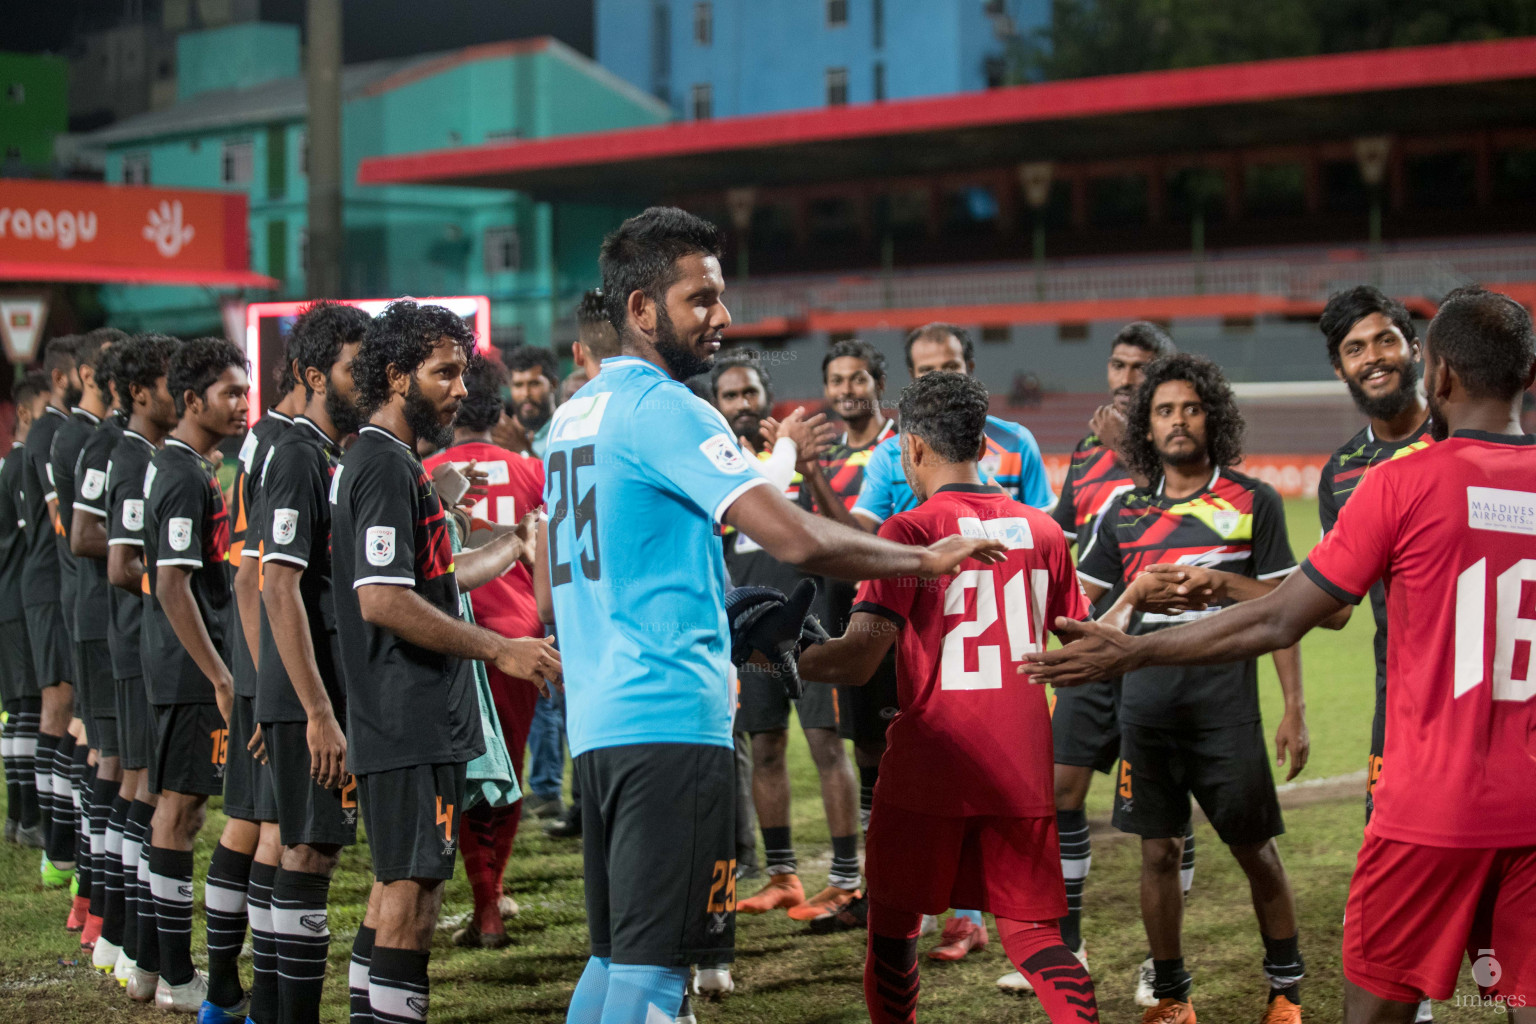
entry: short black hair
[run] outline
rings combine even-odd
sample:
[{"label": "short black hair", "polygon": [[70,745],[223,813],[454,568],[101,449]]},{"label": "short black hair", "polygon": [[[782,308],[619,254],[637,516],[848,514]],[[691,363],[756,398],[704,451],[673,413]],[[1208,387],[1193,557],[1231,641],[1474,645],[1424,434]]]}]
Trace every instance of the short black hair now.
[{"label": "short black hair", "polygon": [[67,374],[77,365],[77,351],[82,336],[76,335],[66,335],[53,338],[45,346],[41,370],[51,379],[52,372],[59,371]]},{"label": "short black hair", "polygon": [[94,367],[94,385],[104,404],[110,407],[114,401],[113,385],[117,369],[117,353],[122,344],[126,343],[126,335],[125,340],[104,348],[98,353]]},{"label": "short black hair", "polygon": [[1116,334],[1111,345],[1111,352],[1117,346],[1126,345],[1140,348],[1157,358],[1169,356],[1175,353],[1176,349],[1171,337],[1162,326],[1150,321],[1135,321],[1124,326]]},{"label": "short black hair", "polygon": [[[318,300],[306,307],[295,322],[288,341],[286,360],[289,365],[297,363],[299,376],[305,374],[309,368],[316,368],[328,377],[345,344],[361,341],[371,319],[362,309],[329,300]],[[304,382],[307,395],[313,393],[306,378]]]},{"label": "short black hair", "polygon": [[130,407],[132,402],[131,388],[136,385],[147,390],[153,390],[161,377],[168,377],[170,360],[182,343],[176,338],[161,334],[138,334],[120,345],[114,346],[115,376],[125,406]]},{"label": "short black hair", "polygon": [[718,381],[725,372],[732,369],[744,369],[756,372],[763,387],[766,402],[771,405],[773,401],[773,384],[769,373],[756,350],[743,349],[726,353],[716,358],[709,372],[710,393],[711,401],[718,399]]},{"label": "short black hair", "polygon": [[560,384],[558,361],[553,351],[543,346],[523,344],[511,349],[505,356],[505,364],[509,373],[539,369],[553,388]]},{"label": "short black hair", "polygon": [[966,374],[950,372],[935,372],[913,381],[902,390],[898,407],[902,432],[919,437],[942,458],[951,463],[975,462],[985,438],[985,427],[989,409],[989,394],[980,381]]},{"label": "short black hair", "polygon": [[1428,329],[1428,347],[1434,358],[1442,360],[1455,371],[1462,385],[1474,397],[1510,400],[1527,387],[1534,358],[1532,317],[1525,308],[1506,295],[1476,287],[1458,288],[1446,295]]},{"label": "short black hair", "polygon": [[609,323],[609,316],[606,306],[604,294],[602,288],[593,288],[584,293],[578,304],[576,314],[578,325],[583,326],[602,323]]},{"label": "short black hair", "polygon": [[186,411],[185,395],[189,391],[203,397],[208,390],[229,367],[236,366],[248,369],[248,363],[244,351],[224,337],[203,337],[182,342],[171,356],[167,369],[168,387],[173,399],[177,416],[184,416]]},{"label": "short black hair", "polygon": [[464,372],[463,380],[467,393],[460,404],[454,426],[479,432],[489,430],[498,424],[503,413],[502,392],[507,380],[507,371],[499,356],[476,353],[471,356]]},{"label": "short black hair", "polygon": [[830,363],[839,358],[856,358],[864,361],[869,372],[879,386],[883,388],[886,380],[885,355],[868,342],[857,339],[838,341],[830,346],[822,361],[821,370],[824,384]]},{"label": "short black hair", "polygon": [[474,350],[474,332],[465,320],[445,307],[402,299],[391,303],[368,323],[362,343],[353,364],[353,377],[357,390],[360,415],[365,419],[388,402],[390,393],[387,368],[392,365],[402,373],[412,374],[427,360],[438,343],[446,338],[465,350],[466,356]]},{"label": "short black hair", "polygon": [[941,342],[951,335],[961,343],[964,363],[968,366],[974,364],[974,343],[968,332],[959,326],[943,322],[933,322],[917,328],[906,337],[904,348],[904,355],[909,374],[915,369],[911,353],[914,344],[921,340]]},{"label": "short black hair", "polygon": [[96,368],[101,354],[103,350],[127,340],[130,335],[116,328],[105,327],[92,330],[78,337],[74,353],[75,365]]},{"label": "short black hair", "polygon": [[1155,484],[1163,475],[1161,457],[1149,436],[1153,399],[1160,385],[1172,381],[1185,381],[1194,388],[1206,412],[1207,454],[1214,467],[1225,468],[1241,462],[1245,423],[1229,384],[1219,366],[1207,358],[1189,353],[1182,353],[1156,360],[1147,366],[1143,381],[1132,400],[1119,453],[1131,469]]},{"label": "short black hair", "polygon": [[40,395],[48,395],[51,391],[51,382],[49,377],[41,371],[35,370],[26,373],[20,382],[15,385],[13,391],[13,403],[18,408],[31,403]]},{"label": "short black hair", "polygon": [[1331,295],[1319,320],[1319,328],[1326,340],[1328,359],[1336,370],[1342,366],[1339,351],[1342,341],[1358,321],[1373,314],[1380,314],[1390,320],[1408,342],[1415,343],[1418,339],[1410,314],[1403,305],[1374,286],[1362,285]]},{"label": "short black hair", "polygon": [[675,207],[651,207],[624,222],[603,240],[599,257],[603,293],[609,321],[622,338],[628,315],[628,297],[635,291],[641,291],[659,305],[664,305],[666,290],[678,279],[677,260],[690,255],[707,255],[719,258],[723,251],[722,234],[718,227],[709,221]]}]

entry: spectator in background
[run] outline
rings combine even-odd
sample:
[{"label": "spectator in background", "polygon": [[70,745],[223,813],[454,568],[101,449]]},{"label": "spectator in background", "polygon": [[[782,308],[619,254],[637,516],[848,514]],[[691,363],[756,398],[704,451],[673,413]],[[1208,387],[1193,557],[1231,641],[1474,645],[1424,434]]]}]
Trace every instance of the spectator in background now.
[{"label": "spectator in background", "polygon": [[513,349],[505,356],[510,375],[509,385],[510,397],[508,409],[523,438],[521,447],[501,442],[506,447],[529,453],[542,459],[545,440],[556,403],[556,393],[560,383],[558,364],[555,354],[549,349],[541,346],[524,345]]},{"label": "spectator in background", "polygon": [[558,396],[558,404],[563,404],[583,386],[590,378],[583,368],[578,367],[563,379],[560,386]]}]

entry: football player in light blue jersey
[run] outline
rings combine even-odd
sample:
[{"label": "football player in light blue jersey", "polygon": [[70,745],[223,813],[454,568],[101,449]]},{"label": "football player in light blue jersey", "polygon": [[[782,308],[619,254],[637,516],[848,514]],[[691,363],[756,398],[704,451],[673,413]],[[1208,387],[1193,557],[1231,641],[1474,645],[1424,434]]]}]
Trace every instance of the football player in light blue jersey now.
[{"label": "football player in light blue jersey", "polygon": [[[986,422],[986,451],[979,468],[984,481],[995,483],[1022,503],[1047,510],[1056,503],[1036,440],[1026,427],[989,415]],[[918,503],[901,470],[899,437],[891,437],[876,448],[866,468],[864,482],[853,511],[867,530],[875,530],[890,516],[916,508]],[[932,323],[914,330],[906,340],[905,349],[908,371],[914,380],[934,371],[962,372],[974,376],[974,344],[965,329],[946,323]]]},{"label": "football player in light blue jersey", "polygon": [[564,662],[569,740],[582,790],[585,889],[592,953],[566,1018],[573,1024],[636,1024],[674,1017],[682,1002],[689,963],[726,964],[734,957],[734,751],[731,730],[734,702],[729,629],[723,605],[726,581],[718,530],[728,523],[782,561],[816,573],[851,579],[943,575],[965,560],[996,561],[1001,544],[954,535],[928,548],[899,545],[809,514],[785,499],[741,452],[724,417],[680,382],[709,368],[731,318],[724,304],[718,228],[677,208],[653,208],[625,222],[601,247],[603,289],[622,350],[554,416],[545,453],[547,522],[540,525],[535,583],[542,615],[555,624]]}]

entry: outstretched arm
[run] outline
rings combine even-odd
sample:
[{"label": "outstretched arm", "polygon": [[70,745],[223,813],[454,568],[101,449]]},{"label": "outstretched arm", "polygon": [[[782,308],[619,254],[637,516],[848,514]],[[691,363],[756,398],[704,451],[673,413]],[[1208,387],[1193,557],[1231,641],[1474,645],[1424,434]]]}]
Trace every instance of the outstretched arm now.
[{"label": "outstretched arm", "polygon": [[[899,631],[897,624],[881,615],[868,612],[854,612],[843,636],[809,647],[799,656],[798,669],[802,678],[826,684],[864,686],[874,674],[885,654],[894,642]],[[742,672],[748,671],[749,667],[744,666]]]},{"label": "outstretched arm", "polygon": [[1121,676],[1130,670],[1149,665],[1207,665],[1246,660],[1296,644],[1307,631],[1323,623],[1344,604],[1299,571],[1289,574],[1277,589],[1256,600],[1244,602],[1193,623],[1133,637],[1099,623],[1079,623],[1062,617],[1054,624],[1060,635],[1073,641],[1061,649],[1026,655],[1026,663],[1018,668],[1035,682],[1066,687]]}]

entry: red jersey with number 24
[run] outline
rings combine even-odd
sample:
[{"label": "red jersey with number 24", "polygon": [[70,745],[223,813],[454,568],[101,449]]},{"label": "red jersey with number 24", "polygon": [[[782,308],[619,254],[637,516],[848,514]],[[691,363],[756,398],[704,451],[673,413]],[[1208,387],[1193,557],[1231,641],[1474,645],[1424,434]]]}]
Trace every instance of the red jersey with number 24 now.
[{"label": "red jersey with number 24", "polygon": [[1357,604],[1378,578],[1386,585],[1388,625],[1385,768],[1375,790],[1375,810],[1366,832],[1390,840],[1440,847],[1490,848],[1536,846],[1536,657],[1536,437],[1459,431],[1444,442],[1371,468],[1303,568],[1309,578],[1338,599]]},{"label": "red jersey with number 24", "polygon": [[900,712],[889,727],[875,799],[929,815],[1034,817],[1054,815],[1052,736],[1045,689],[1015,671],[1026,653],[1045,649],[1046,631],[1057,617],[1087,619],[1091,609],[1077,579],[1064,534],[1050,516],[985,485],[947,485],[915,509],[891,517],[880,527],[880,536],[900,543],[925,546],[954,534],[994,537],[1008,545],[1007,559],[992,566],[968,560],[953,574],[928,582],[911,577],[864,582],[853,610],[879,614],[902,628],[896,645]]}]

